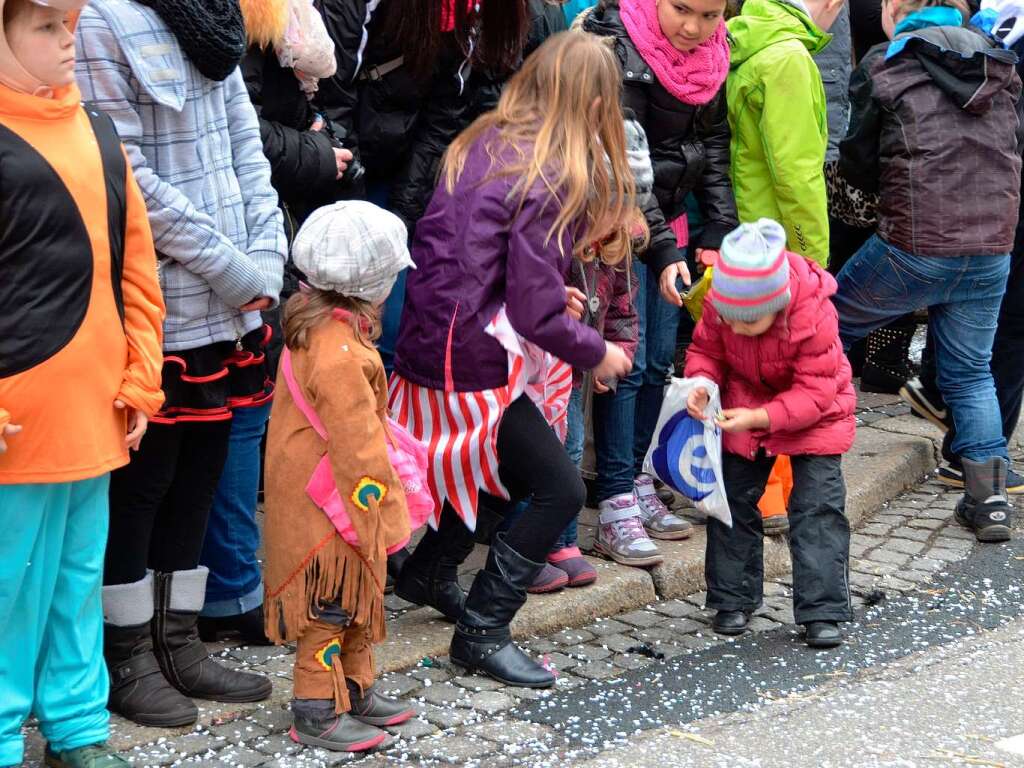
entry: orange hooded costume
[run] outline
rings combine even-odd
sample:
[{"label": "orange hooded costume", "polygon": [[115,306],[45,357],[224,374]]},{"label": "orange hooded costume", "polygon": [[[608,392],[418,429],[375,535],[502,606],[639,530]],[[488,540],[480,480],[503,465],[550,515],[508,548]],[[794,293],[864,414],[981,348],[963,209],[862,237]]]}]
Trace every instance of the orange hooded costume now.
[{"label": "orange hooded costume", "polygon": [[125,412],[114,408],[115,399],[151,416],[164,401],[160,386],[163,305],[146,208],[110,119],[83,107],[77,85],[54,89],[34,79],[14,57],[0,29],[0,203],[0,364],[0,428],[13,421],[25,430],[10,439],[9,451],[0,455],[0,484],[69,482],[98,476],[127,463]]}]

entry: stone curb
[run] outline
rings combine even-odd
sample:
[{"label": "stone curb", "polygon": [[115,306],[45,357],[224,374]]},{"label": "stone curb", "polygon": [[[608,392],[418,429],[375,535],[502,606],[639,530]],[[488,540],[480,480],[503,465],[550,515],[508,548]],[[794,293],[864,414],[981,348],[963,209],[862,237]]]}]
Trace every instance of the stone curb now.
[{"label": "stone curb", "polygon": [[[679,542],[658,542],[666,562],[650,571],[618,565],[601,559],[588,558],[599,571],[598,583],[581,590],[564,590],[557,594],[531,596],[513,624],[513,634],[520,639],[588,625],[601,618],[640,608],[660,600],[691,595],[703,591],[704,531],[699,525],[690,539]],[[907,417],[884,418],[859,427],[854,447],[844,458],[844,471],[848,490],[847,511],[852,527],[857,527],[864,518],[936,468],[936,430],[918,420]],[[388,639],[375,650],[379,672],[394,672],[416,666],[426,657],[446,656],[453,628],[430,609],[413,609],[388,622]],[[201,701],[200,729],[215,728],[260,710],[279,714],[291,696],[290,672],[293,658],[287,648],[234,648],[216,644],[210,650],[226,654],[227,663],[249,662],[274,675],[274,692],[270,700],[261,704],[227,705]],[[114,717],[111,743],[121,750],[194,730],[143,728]],[[780,577],[790,571],[789,553],[784,541],[768,539],[765,543],[765,578]],[[585,549],[594,535],[593,512],[581,516],[581,546]]]}]

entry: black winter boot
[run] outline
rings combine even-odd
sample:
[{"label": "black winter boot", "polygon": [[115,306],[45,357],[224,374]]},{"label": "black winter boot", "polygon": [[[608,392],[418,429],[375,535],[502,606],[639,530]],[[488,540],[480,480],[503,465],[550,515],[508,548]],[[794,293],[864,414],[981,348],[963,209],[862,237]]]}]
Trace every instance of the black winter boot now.
[{"label": "black winter boot", "polygon": [[527,588],[531,585],[544,564],[528,560],[506,545],[503,533],[494,537],[485,567],[477,575],[470,590],[461,619],[457,623],[450,649],[450,661],[467,669],[470,673],[481,672],[506,685],[534,688],[546,688],[554,685],[555,678],[553,674],[533,661],[511,641],[510,622],[527,598]]},{"label": "black winter boot", "polygon": [[388,735],[385,731],[357,719],[348,713],[336,714],[333,700],[325,700],[293,699],[292,704],[294,724],[290,732],[290,738],[297,743],[329,750],[343,752],[364,752],[379,746],[387,740]]},{"label": "black winter boot", "polygon": [[865,361],[861,375],[861,390],[865,392],[892,394],[898,394],[906,381],[916,375],[909,362],[910,347],[917,326],[901,319],[897,324],[876,330],[868,336]]},{"label": "black winter boot", "polygon": [[266,635],[264,627],[264,610],[262,604],[247,612],[230,616],[206,617],[200,616],[198,622],[200,639],[205,642],[216,642],[224,635],[236,635],[243,644],[251,646],[269,646],[274,644]]},{"label": "black winter boot", "polygon": [[395,581],[394,594],[400,598],[414,604],[428,606],[438,610],[448,621],[457,622],[462,613],[467,595],[457,581],[459,568],[473,550],[475,543],[473,535],[450,508],[443,512],[439,529],[435,531],[429,529],[413,552],[401,566],[401,570]]},{"label": "black winter boot", "polygon": [[104,654],[110,678],[108,706],[110,710],[140,725],[162,727],[177,727],[194,723],[198,717],[198,710],[194,703],[168,683],[153,652],[151,621],[153,617],[153,577],[148,574],[143,580],[130,584],[103,587],[104,623]]},{"label": "black winter boot", "polygon": [[189,697],[229,703],[256,702],[268,698],[272,691],[271,681],[262,675],[235,671],[220,665],[210,657],[205,646],[198,636],[197,619],[205,598],[205,585],[208,569],[200,567],[195,570],[156,574],[156,611],[153,623],[153,638],[157,659],[168,681],[176,688]]},{"label": "black winter boot", "polygon": [[955,513],[957,521],[962,525],[974,531],[978,542],[1001,542],[1010,540],[1013,508],[1009,503],[1006,488],[1008,465],[1006,461],[996,456],[983,463],[962,459],[963,471],[966,493],[958,503]]}]

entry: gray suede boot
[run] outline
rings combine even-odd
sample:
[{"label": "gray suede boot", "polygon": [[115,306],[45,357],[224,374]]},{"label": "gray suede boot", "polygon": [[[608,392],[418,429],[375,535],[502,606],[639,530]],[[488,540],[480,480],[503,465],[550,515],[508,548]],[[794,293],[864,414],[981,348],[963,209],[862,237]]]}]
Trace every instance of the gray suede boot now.
[{"label": "gray suede boot", "polygon": [[955,516],[960,524],[974,531],[978,542],[1002,542],[1010,539],[1013,509],[1009,503],[1006,488],[1008,462],[995,456],[985,462],[976,462],[966,459],[962,460],[965,487],[966,492],[957,505]]}]

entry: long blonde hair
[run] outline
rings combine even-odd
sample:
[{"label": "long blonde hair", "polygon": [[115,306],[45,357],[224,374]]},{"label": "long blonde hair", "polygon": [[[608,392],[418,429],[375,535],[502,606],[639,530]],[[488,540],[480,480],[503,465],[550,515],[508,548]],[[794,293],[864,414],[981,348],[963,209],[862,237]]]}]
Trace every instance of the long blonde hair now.
[{"label": "long blonde hair", "polygon": [[[493,175],[517,177],[511,195],[520,197],[519,206],[539,181],[550,191],[549,202],[560,210],[546,238],[558,237],[560,244],[568,229],[582,218],[582,230],[569,233],[575,238],[574,255],[586,261],[593,257],[593,244],[600,243],[601,261],[616,265],[631,252],[631,228],[636,229],[635,182],[626,157],[623,117],[620,105],[621,73],[613,51],[596,37],[580,31],[570,31],[553,36],[536,51],[507,83],[496,109],[481,116],[450,145],[444,158],[443,179],[450,194],[454,189],[464,169],[471,148],[489,131],[497,129],[497,138],[488,142],[487,151],[492,160]],[[510,149],[514,162],[497,165],[497,155],[507,156]]]},{"label": "long blonde hair", "polygon": [[369,347],[380,336],[381,330],[379,313],[369,302],[345,296],[335,292],[312,288],[304,288],[289,299],[284,309],[283,326],[285,344],[290,350],[308,349],[310,341],[309,335],[312,330],[330,319],[335,309],[343,309],[350,313],[349,323],[354,330],[359,341]]}]

